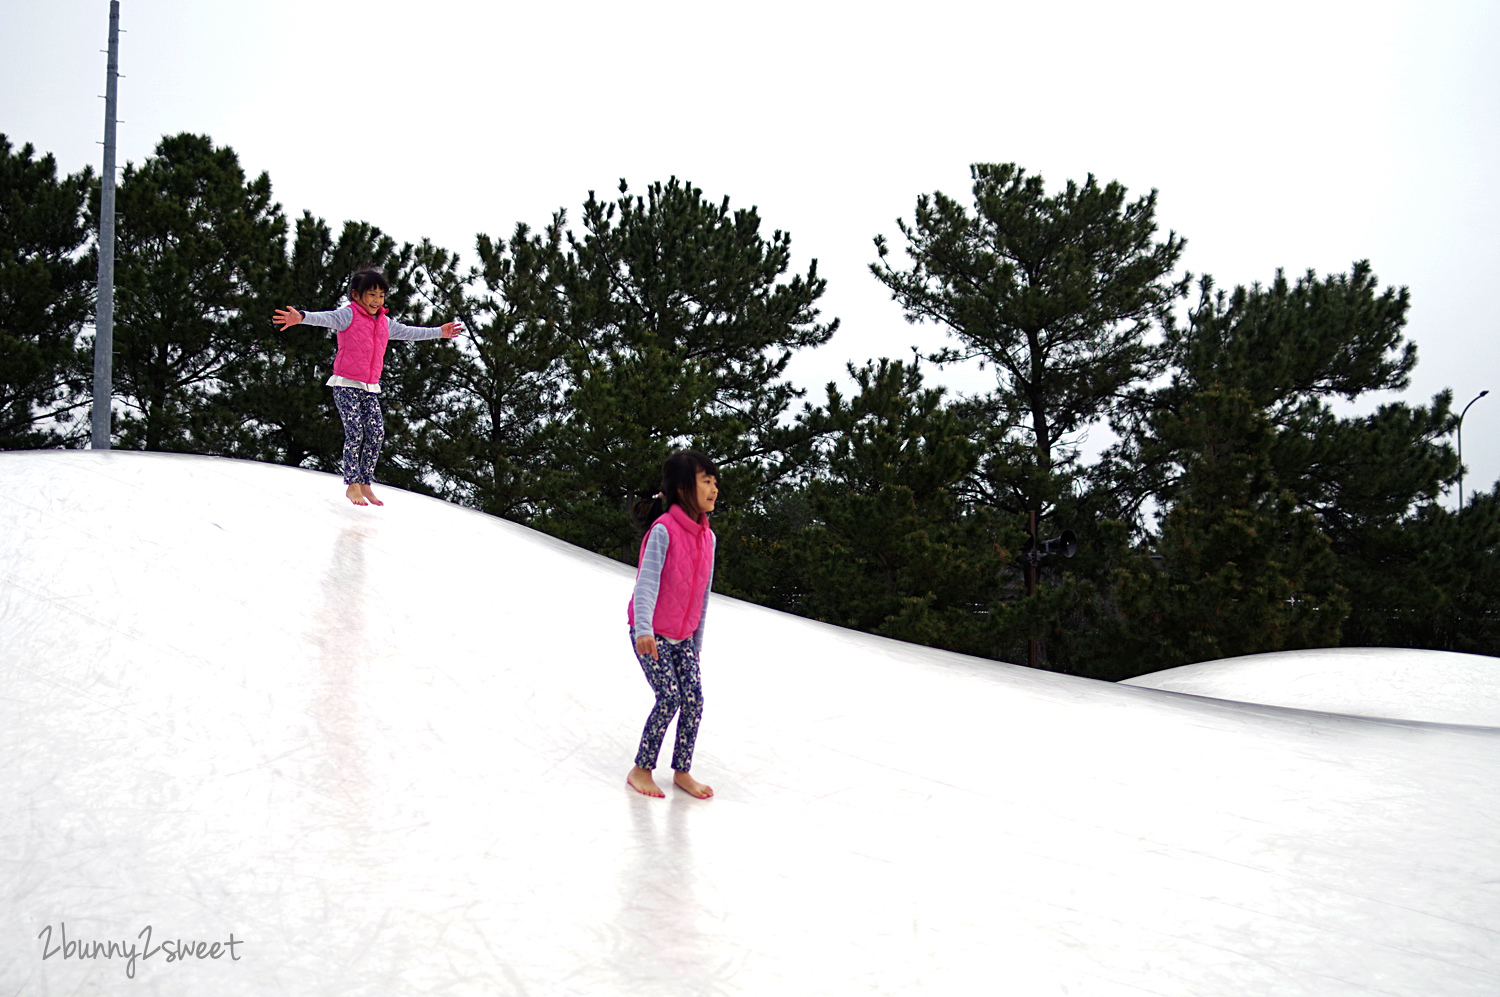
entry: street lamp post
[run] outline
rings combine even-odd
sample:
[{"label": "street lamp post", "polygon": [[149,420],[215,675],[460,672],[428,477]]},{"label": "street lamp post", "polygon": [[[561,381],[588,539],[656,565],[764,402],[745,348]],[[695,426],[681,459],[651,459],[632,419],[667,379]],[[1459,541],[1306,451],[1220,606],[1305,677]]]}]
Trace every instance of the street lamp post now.
[{"label": "street lamp post", "polygon": [[1463,420],[1470,406],[1489,393],[1487,389],[1482,391],[1464,407],[1458,420],[1457,429],[1458,457],[1460,462],[1458,484],[1459,482],[1459,512],[1463,510],[1463,486],[1462,427]]}]

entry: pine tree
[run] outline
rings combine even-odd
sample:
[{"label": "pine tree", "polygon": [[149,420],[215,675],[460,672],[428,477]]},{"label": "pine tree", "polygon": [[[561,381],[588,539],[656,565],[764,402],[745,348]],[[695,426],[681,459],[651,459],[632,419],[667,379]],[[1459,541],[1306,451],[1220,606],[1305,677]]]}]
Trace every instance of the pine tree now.
[{"label": "pine tree", "polygon": [[1500,485],[1475,496],[1463,509],[1451,512],[1435,502],[1423,504],[1401,518],[1364,530],[1359,569],[1349,573],[1356,605],[1344,627],[1344,642],[1348,645],[1414,647],[1500,656],[1500,523]]},{"label": "pine tree", "polygon": [[[1416,348],[1403,338],[1409,298],[1405,289],[1380,288],[1367,262],[1359,262],[1348,273],[1320,278],[1310,272],[1292,283],[1279,272],[1272,284],[1217,292],[1207,277],[1186,325],[1169,327],[1167,345],[1176,370],[1169,386],[1137,394],[1115,421],[1124,439],[1098,470],[1100,488],[1114,492],[1123,517],[1153,500],[1171,507],[1157,544],[1171,546],[1208,527],[1192,519],[1212,487],[1222,488],[1217,503],[1249,502],[1233,519],[1263,543],[1268,532],[1278,534],[1280,547],[1242,553],[1267,571],[1278,568],[1307,594],[1283,597],[1274,583],[1243,585],[1242,590],[1266,600],[1265,634],[1232,641],[1179,627],[1177,650],[1161,646],[1153,661],[1181,663],[1266,641],[1286,647],[1316,646],[1334,638],[1355,644],[1403,641],[1392,621],[1413,619],[1410,609],[1442,598],[1424,572],[1412,538],[1438,528],[1446,516],[1435,505],[1456,471],[1456,459],[1444,440],[1453,425],[1449,394],[1441,392],[1428,407],[1389,402],[1367,416],[1338,417],[1329,404],[1333,396],[1355,399],[1370,391],[1403,389],[1416,362]],[[1238,426],[1264,465],[1258,493],[1248,494],[1221,475],[1209,474],[1181,425],[1212,396],[1224,433]],[[1132,627],[1131,613],[1187,619],[1188,610],[1171,610],[1172,599],[1212,599],[1213,583],[1203,582],[1197,591],[1136,585],[1125,624]],[[1316,624],[1287,622],[1285,597],[1309,607],[1324,599]],[[1308,528],[1323,538],[1335,565],[1330,572],[1343,596],[1323,582],[1325,559],[1314,555]],[[1212,563],[1178,553],[1178,559],[1215,578]],[[1124,570],[1139,583],[1143,574],[1137,564]],[[1194,550],[1232,549],[1201,542]],[[1297,575],[1295,564],[1307,564],[1310,574]],[[1153,610],[1153,597],[1168,600]],[[1258,527],[1255,516],[1271,517]]]},{"label": "pine tree", "polygon": [[1160,358],[1144,336],[1187,285],[1170,277],[1185,243],[1173,233],[1156,242],[1156,191],[1127,204],[1125,187],[1114,182],[1101,186],[1093,176],[1048,197],[1041,176],[1030,176],[1013,164],[972,166],[974,213],[940,192],[918,197],[914,221],[897,220],[911,265],[903,269],[888,261],[889,247],[883,235],[875,238],[879,261],[870,267],[912,322],[931,321],[951,332],[960,344],[933,357],[940,361],[977,358],[995,370],[999,383],[992,399],[993,423],[1024,446],[1006,446],[987,456],[984,476],[992,503],[1016,513],[1045,513],[1060,496],[1073,454],[1068,439],[1109,410],[1124,390],[1159,371]]},{"label": "pine tree", "polygon": [[[418,251],[418,285],[447,311],[464,317],[469,333],[456,341],[443,404],[436,407],[422,439],[424,461],[441,485],[439,494],[490,513],[526,523],[535,516],[554,469],[553,443],[561,416],[569,341],[561,332],[562,307],[558,291],[564,265],[562,212],[541,233],[533,233],[527,224],[518,224],[508,244],[480,235],[477,241],[479,264],[477,271],[460,275],[448,255],[439,251]],[[482,280],[486,293],[475,297],[467,289],[475,280]]]},{"label": "pine tree", "polygon": [[625,515],[636,497],[654,491],[662,461],[676,448],[693,445],[721,463],[724,525],[732,524],[735,504],[758,492],[807,435],[781,421],[799,392],[781,378],[793,350],[826,342],[838,323],[819,323],[816,303],[826,287],[813,262],[806,274],[782,280],[790,266],[790,236],[780,231],[765,239],[755,208],[731,211],[727,197],[715,205],[698,189],[673,178],[633,197],[622,179],[619,199],[606,203],[591,194],[582,211],[582,235],[567,234],[568,254],[560,287],[559,334],[568,340],[566,411],[555,436],[555,465],[537,524],[582,546],[633,562],[637,541]]},{"label": "pine tree", "polygon": [[993,657],[1025,636],[1024,624],[1036,626],[1034,606],[1013,607],[1020,579],[1010,560],[1022,539],[1021,531],[986,508],[969,506],[962,499],[963,485],[976,468],[980,447],[974,440],[975,427],[960,416],[960,407],[946,403],[941,388],[925,388],[919,366],[886,359],[861,368],[849,367],[859,392],[848,400],[830,383],[826,407],[809,418],[824,440],[822,457],[807,490],[808,527],[788,542],[801,591],[794,610],[831,623],[928,645]]},{"label": "pine tree", "polygon": [[266,173],[248,182],[232,149],[215,146],[208,137],[184,134],[164,138],[142,167],[127,164],[117,195],[118,237],[116,275],[115,392],[128,406],[119,423],[117,445],[129,449],[221,452],[227,427],[225,413],[212,404],[212,396],[225,384],[245,376],[244,363],[269,315],[272,278],[285,256],[285,222]]},{"label": "pine tree", "polygon": [[86,213],[88,192],[94,178],[89,170],[59,179],[54,158],[49,153],[38,159],[30,143],[15,151],[7,137],[0,133],[0,449],[56,446],[81,439],[88,433],[87,408],[90,397],[91,358],[77,346],[80,331],[92,311],[97,255],[84,251],[91,239]]},{"label": "pine tree", "polygon": [[1273,468],[1277,431],[1247,389],[1208,384],[1175,408],[1155,411],[1152,443],[1182,469],[1164,500],[1169,504],[1150,555],[1121,570],[1117,598],[1121,624],[1113,642],[1116,677],[1233,655],[1336,644],[1348,606],[1345,589],[1336,582],[1338,563],[1313,511],[1299,507],[1293,491],[1281,487]]}]

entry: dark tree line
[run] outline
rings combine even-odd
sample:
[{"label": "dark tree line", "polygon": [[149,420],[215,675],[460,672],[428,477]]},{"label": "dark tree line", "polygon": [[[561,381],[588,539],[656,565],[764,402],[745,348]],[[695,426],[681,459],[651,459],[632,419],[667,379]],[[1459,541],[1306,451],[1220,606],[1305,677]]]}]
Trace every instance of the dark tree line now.
[{"label": "dark tree line", "polygon": [[92,318],[94,281],[97,268],[86,209],[93,178],[90,170],[60,178],[52,155],[37,158],[31,144],[15,150],[7,137],[0,134],[0,449],[58,446],[77,438],[77,426],[91,380],[92,362],[78,350],[79,329]]},{"label": "dark tree line", "polygon": [[[850,364],[850,385],[807,400],[784,376],[794,351],[828,342],[839,322],[822,317],[819,268],[791,271],[790,236],[676,178],[585,200],[575,228],[561,208],[539,230],[520,223],[505,240],[478,235],[472,264],[429,242],[400,243],[370,223],[284,217],[265,174],[247,178],[232,150],[188,134],[165,138],[145,164],[125,168],[118,200],[114,445],[338,469],[342,434],[325,389],[334,343],[324,329],[272,326],[274,307],[335,308],[353,269],[374,261],[391,277],[390,309],[413,324],[461,316],[470,335],[423,350],[392,344],[383,381],[388,434],[381,479],[500,515],[629,562],[636,547],[625,513],[672,449],[694,445],[722,463],[720,591],[836,624],[998,659],[1024,662],[1028,638],[1040,637],[1046,667],[1112,679],[1216,656],[1345,643],[1500,652],[1500,495],[1492,489],[1453,513],[1438,503],[1457,477],[1450,398],[1384,404],[1369,416],[1338,417],[1330,402],[1406,387],[1417,353],[1404,336],[1407,292],[1379,285],[1369,266],[1225,290],[1177,271],[1184,239],[1156,231],[1155,200],[1091,178],[1053,192],[1015,165],[975,165],[971,204],[937,193],[920,196],[897,245],[877,236],[872,269],[907,319],[937,331],[925,356]],[[54,160],[0,142],[0,448],[85,445],[98,188],[90,171],[59,177]],[[1047,536],[1071,527],[1083,540],[1077,558],[1043,561],[1042,584],[1029,596],[1018,556],[1033,514]],[[996,376],[992,390],[958,398],[928,384],[933,366],[976,359]],[[1117,442],[1092,463],[1080,456],[1080,435],[1108,423]]]}]

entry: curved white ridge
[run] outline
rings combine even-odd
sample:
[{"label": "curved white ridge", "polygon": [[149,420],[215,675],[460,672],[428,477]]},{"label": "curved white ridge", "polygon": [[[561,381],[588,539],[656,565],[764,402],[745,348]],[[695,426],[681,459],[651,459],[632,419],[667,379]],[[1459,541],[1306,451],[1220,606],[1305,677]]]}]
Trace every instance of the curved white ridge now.
[{"label": "curved white ridge", "polygon": [[[716,787],[715,800],[641,798],[622,784],[651,696],[629,649],[625,615],[632,570],[509,523],[386,487],[384,509],[350,507],[336,477],[282,467],[189,456],[54,451],[0,454],[0,884],[0,993],[202,995],[805,995],[1492,995],[1500,992],[1500,731],[1391,722],[1223,702],[1027,670],[853,633],[715,596],[704,646],[706,709],[693,773]],[[236,938],[235,959],[137,960],[43,956],[64,924],[73,942]]]},{"label": "curved white ridge", "polygon": [[1169,669],[1126,680],[1130,685],[1227,700],[1388,719],[1500,727],[1500,658],[1443,651],[1394,648],[1344,647],[1277,652],[1234,657]]}]

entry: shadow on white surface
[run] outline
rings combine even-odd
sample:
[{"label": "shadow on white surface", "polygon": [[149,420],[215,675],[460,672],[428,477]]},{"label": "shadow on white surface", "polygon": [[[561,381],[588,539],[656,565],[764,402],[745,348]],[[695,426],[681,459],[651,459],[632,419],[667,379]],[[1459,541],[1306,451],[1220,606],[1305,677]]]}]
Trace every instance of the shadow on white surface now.
[{"label": "shadow on white surface", "polygon": [[[624,615],[633,571],[512,524],[387,487],[384,509],[350,507],[336,478],[295,469],[207,458],[133,453],[0,453],[0,842],[6,873],[0,915],[0,994],[538,994],[1477,995],[1500,994],[1500,730],[1374,720],[1236,703],[1029,671],[853,633],[715,597],[704,650],[706,709],[694,773],[716,787],[716,800],[640,798],[622,785],[651,696],[629,649]],[[175,939],[237,942],[232,958],[76,958],[56,951],[63,924],[74,943]]]}]

